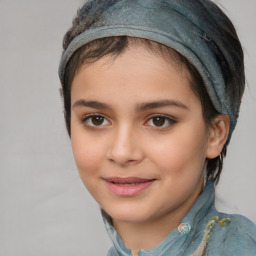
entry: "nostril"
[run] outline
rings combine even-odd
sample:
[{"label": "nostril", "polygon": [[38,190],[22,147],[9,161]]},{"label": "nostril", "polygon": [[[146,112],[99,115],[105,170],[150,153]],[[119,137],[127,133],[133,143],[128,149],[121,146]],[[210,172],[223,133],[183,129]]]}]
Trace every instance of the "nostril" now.
[{"label": "nostril", "polygon": [[113,154],[113,152],[110,152],[107,156],[107,157],[110,162],[118,164],[122,166],[130,165],[135,164],[141,161],[142,157],[142,153],[141,155],[138,151],[137,154],[134,150],[134,152],[127,153],[125,154],[121,154],[120,152],[117,154]]}]

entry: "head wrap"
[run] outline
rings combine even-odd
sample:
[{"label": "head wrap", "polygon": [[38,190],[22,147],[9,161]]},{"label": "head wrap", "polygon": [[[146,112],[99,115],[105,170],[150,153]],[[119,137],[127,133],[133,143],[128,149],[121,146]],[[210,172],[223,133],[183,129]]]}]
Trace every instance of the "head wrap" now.
[{"label": "head wrap", "polygon": [[96,0],[86,1],[86,3],[80,10],[78,14],[80,20],[84,28],[83,32],[76,36],[63,53],[59,68],[59,77],[63,85],[66,65],[76,50],[87,43],[99,38],[115,36],[127,36],[144,38],[158,42],[174,49],[187,58],[193,64],[200,74],[203,79],[207,91],[214,106],[219,113],[228,114],[231,120],[231,124],[228,142],[235,127],[239,111],[240,103],[244,88],[244,77],[239,77],[238,71],[243,65],[243,54],[241,61],[237,56],[236,52],[242,52],[239,41],[234,40],[235,29],[230,21],[226,16],[215,4],[208,0]]}]

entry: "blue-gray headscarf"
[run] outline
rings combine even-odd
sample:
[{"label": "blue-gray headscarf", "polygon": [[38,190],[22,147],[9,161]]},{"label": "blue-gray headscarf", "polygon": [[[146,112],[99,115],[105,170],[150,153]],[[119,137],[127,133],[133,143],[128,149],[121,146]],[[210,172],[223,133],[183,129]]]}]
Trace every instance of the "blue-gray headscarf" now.
[{"label": "blue-gray headscarf", "polygon": [[174,49],[187,58],[196,68],[202,77],[208,93],[217,111],[223,114],[228,114],[231,120],[231,124],[228,142],[235,127],[238,116],[241,99],[244,89],[243,56],[241,46],[239,42],[236,38],[236,33],[231,22],[225,15],[215,4],[208,0],[90,0],[81,8],[78,14],[81,22],[85,29],[77,36],[73,40],[68,47],[63,53],[59,68],[59,74],[61,82],[63,85],[66,65],[76,50],[87,43],[99,38],[115,36],[125,36],[138,37],[152,40],[163,44]]}]

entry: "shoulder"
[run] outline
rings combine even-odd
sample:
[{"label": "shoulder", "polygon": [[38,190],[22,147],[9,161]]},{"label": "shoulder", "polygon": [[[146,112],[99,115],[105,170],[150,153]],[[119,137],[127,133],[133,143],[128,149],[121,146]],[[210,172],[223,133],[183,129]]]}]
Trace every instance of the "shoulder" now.
[{"label": "shoulder", "polygon": [[220,225],[213,230],[212,237],[212,247],[209,243],[209,245],[213,249],[210,251],[215,252],[208,255],[236,256],[241,255],[252,256],[256,256],[256,225],[246,217],[239,215],[226,214],[220,213],[219,215],[219,219],[228,219],[230,220],[229,224],[224,226]]},{"label": "shoulder", "polygon": [[[246,254],[243,255],[256,255],[256,225],[251,221],[245,217],[240,215],[230,215],[230,226],[226,234],[226,238],[229,245],[238,249],[236,250],[245,250]],[[251,252],[251,254],[248,253]]]},{"label": "shoulder", "polygon": [[230,238],[234,236],[240,239],[240,241],[244,241],[244,242],[252,240],[256,245],[256,224],[251,221],[247,218],[241,215],[233,214],[235,215],[230,215],[224,214],[226,217],[230,219],[230,221],[226,234],[227,238],[230,237]]}]

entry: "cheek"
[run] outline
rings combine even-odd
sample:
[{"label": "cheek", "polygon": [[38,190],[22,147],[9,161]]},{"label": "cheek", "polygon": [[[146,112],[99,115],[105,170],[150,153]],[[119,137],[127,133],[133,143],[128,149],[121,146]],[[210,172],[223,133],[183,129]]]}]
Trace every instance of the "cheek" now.
[{"label": "cheek", "polygon": [[81,136],[74,136],[72,139],[72,147],[74,156],[79,174],[82,181],[85,186],[90,193],[91,195],[95,197],[95,191],[99,191],[98,190],[99,183],[97,182],[99,179],[102,160],[102,156],[101,151],[99,146],[95,143],[89,139]]},{"label": "cheek", "polygon": [[97,139],[96,139],[92,136],[86,136],[86,134],[82,131],[78,129],[74,128],[71,134],[71,138],[72,148],[77,167],[80,175],[84,183],[86,180],[86,178],[91,178],[89,177],[94,176],[97,174],[104,156],[102,144],[98,143]]},{"label": "cheek", "polygon": [[155,142],[151,142],[151,146],[154,150],[150,153],[155,164],[166,173],[172,175],[172,178],[177,178],[183,176],[189,178],[197,173],[201,173],[204,165],[205,159],[205,154],[207,142],[207,137],[205,129],[187,129],[186,130],[180,129],[169,136],[160,141]]}]

